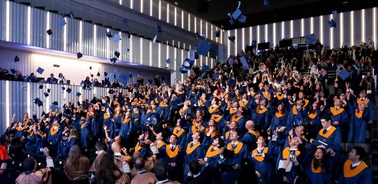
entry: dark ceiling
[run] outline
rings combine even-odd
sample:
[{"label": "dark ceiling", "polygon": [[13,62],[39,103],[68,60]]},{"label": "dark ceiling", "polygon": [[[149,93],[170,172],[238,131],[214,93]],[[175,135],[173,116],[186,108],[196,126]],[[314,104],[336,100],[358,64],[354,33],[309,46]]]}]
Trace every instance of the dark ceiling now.
[{"label": "dark ceiling", "polygon": [[199,17],[227,30],[245,27],[263,24],[288,20],[303,18],[322,15],[329,14],[334,10],[341,12],[360,9],[374,7],[378,6],[378,0],[267,0],[270,2],[270,6],[264,6],[264,0],[240,0],[241,4],[240,9],[244,15],[247,15],[247,19],[246,23],[241,23],[237,22],[232,25],[229,22],[228,12],[232,12],[238,7],[238,0],[165,0],[189,12],[198,17]]}]

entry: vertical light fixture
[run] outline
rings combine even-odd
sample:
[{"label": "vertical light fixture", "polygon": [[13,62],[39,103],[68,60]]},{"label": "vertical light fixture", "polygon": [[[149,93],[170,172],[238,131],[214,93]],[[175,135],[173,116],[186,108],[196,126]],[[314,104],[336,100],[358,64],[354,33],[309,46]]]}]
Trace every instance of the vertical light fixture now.
[{"label": "vertical light fixture", "polygon": [[140,0],[140,12],[143,13],[144,13],[144,7],[143,9],[144,4],[144,0]]},{"label": "vertical light fixture", "polygon": [[[5,17],[6,21],[6,25],[5,27],[6,31],[6,41],[10,41],[10,15],[11,17],[10,12],[10,1],[6,1],[6,15]],[[7,123],[9,122],[8,120]]]},{"label": "vertical light fixture", "polygon": [[241,29],[242,37],[242,47],[243,51],[245,46],[246,46],[245,41],[245,29],[243,28]]},{"label": "vertical light fixture", "polygon": [[175,5],[174,10],[174,25],[177,26],[177,8]]},{"label": "vertical light fixture", "polygon": [[191,22],[190,19],[191,21],[190,14],[191,13],[188,13],[188,31],[191,31]]},{"label": "vertical light fixture", "polygon": [[354,35],[355,37],[354,32],[354,11],[351,11],[350,14],[350,33],[351,31],[350,36],[351,47],[352,46],[354,45]]},{"label": "vertical light fixture", "polygon": [[366,28],[364,27],[366,26],[365,21],[366,21],[365,16],[365,9],[362,9],[361,12],[361,22],[362,24],[361,29],[362,27],[361,32],[362,32],[361,35],[361,41],[363,42],[367,42],[365,35]]},{"label": "vertical light fixture", "polygon": [[31,83],[29,82],[25,83],[27,84],[27,89],[26,87],[27,95],[27,100],[26,104],[27,106],[27,110],[28,114],[31,114]]},{"label": "vertical light fixture", "polygon": [[27,45],[30,45],[31,43],[31,34],[32,36],[31,31],[31,8],[32,7],[28,6],[27,15],[27,34],[26,32],[27,36]]},{"label": "vertical light fixture", "polygon": [[199,31],[197,29],[197,17],[194,16],[194,32],[195,32]]},{"label": "vertical light fixture", "polygon": [[133,9],[134,7],[134,0],[130,0],[130,9]]},{"label": "vertical light fixture", "polygon": [[310,19],[310,34],[313,34],[314,32],[314,19],[312,16]]},{"label": "vertical light fixture", "polygon": [[305,35],[304,31],[305,33],[304,26],[305,28],[305,23],[303,17],[301,20],[301,35],[299,36],[303,36]]},{"label": "vertical light fixture", "polygon": [[[46,30],[49,29],[50,29],[50,12],[47,12],[46,17]],[[50,37],[48,36],[46,36],[46,48],[50,48]]]},{"label": "vertical light fixture", "polygon": [[162,8],[161,1],[163,0],[159,0],[159,4],[158,15],[159,20],[161,20],[161,12],[162,14],[161,10],[161,6]]},{"label": "vertical light fixture", "polygon": [[254,37],[253,39],[252,31],[252,27],[253,26],[249,27],[249,35],[250,39],[249,42],[252,43],[252,40],[256,39]]},{"label": "vertical light fixture", "polygon": [[[65,24],[67,25],[63,26],[63,51],[67,51],[67,26],[69,26],[69,24]],[[63,18],[64,20],[67,18]]]},{"label": "vertical light fixture", "polygon": [[79,22],[79,51],[82,52],[83,52],[82,41],[83,37],[82,39],[83,33],[83,22],[81,19]]},{"label": "vertical light fixture", "polygon": [[143,58],[144,60],[143,55],[144,55],[143,48],[143,38],[140,37],[139,40],[140,44],[138,45],[140,46],[139,50],[140,60],[139,64],[143,64]]},{"label": "vertical light fixture", "polygon": [[285,37],[285,25],[283,20],[281,23],[281,39],[284,39]]},{"label": "vertical light fixture", "polygon": [[275,47],[277,42],[276,37],[276,23],[273,23],[273,47]]},{"label": "vertical light fixture", "polygon": [[184,21],[184,13],[185,13],[182,9],[181,12],[181,28],[184,29],[184,24],[185,26]]},{"label": "vertical light fixture", "polygon": [[[153,56],[152,47],[152,42],[149,42],[149,53],[148,51],[149,55],[149,66],[152,66],[153,60],[152,62],[153,59],[152,54]],[[161,66],[160,62],[158,62],[158,66],[160,69]],[[141,64],[143,64],[142,62]]]},{"label": "vertical light fixture", "polygon": [[168,2],[167,4],[167,9],[166,10],[167,16],[166,20],[167,18],[167,23],[171,23],[169,22],[170,20],[170,6]]},{"label": "vertical light fixture", "polygon": [[93,36],[94,34],[93,39],[93,43],[94,41],[93,46],[93,52],[94,56],[97,56],[97,38],[96,40],[97,36],[97,25],[94,24],[93,27]]},{"label": "vertical light fixture", "polygon": [[[134,39],[133,35],[130,35],[129,44],[130,51],[131,50],[135,49],[133,47],[133,39]],[[135,52],[129,52],[129,58],[130,62],[134,63],[135,62],[134,55],[133,53]]]},{"label": "vertical light fixture", "polygon": [[[5,101],[6,117],[6,127],[9,127],[10,125],[10,83],[7,79],[5,82]],[[7,2],[9,2],[8,0]]]},{"label": "vertical light fixture", "polygon": [[[235,41],[237,44],[238,42],[237,41],[238,37],[237,30],[232,30],[234,31]],[[236,55],[238,53],[238,49],[237,45],[233,44],[236,45],[234,47],[234,51]]]},{"label": "vertical light fixture", "polygon": [[257,28],[257,38],[256,42],[259,43],[261,43],[260,34],[260,25],[258,25]]},{"label": "vertical light fixture", "polygon": [[[162,61],[161,60],[161,43],[158,43],[158,67],[161,68]],[[168,66],[167,64],[166,66]],[[152,57],[152,54],[151,55]]]},{"label": "vertical light fixture", "polygon": [[[227,40],[227,51],[228,55],[231,55],[231,47],[230,46],[231,42],[228,38]],[[226,31],[229,33],[227,34],[229,38],[230,34],[230,31]]]},{"label": "vertical light fixture", "polygon": [[[330,40],[330,48],[332,48],[330,49],[335,48],[334,45],[334,30],[336,29],[332,28],[331,28],[329,32],[330,32],[330,37],[329,42]],[[331,14],[329,19],[331,20],[332,16],[332,14]]]},{"label": "vertical light fixture", "polygon": [[264,37],[265,42],[268,42],[268,24],[265,24],[265,39]]},{"label": "vertical light fixture", "polygon": [[293,38],[294,36],[294,29],[293,20],[291,20],[290,23],[290,37]]},{"label": "vertical light fixture", "polygon": [[[113,55],[113,54],[110,50],[110,39],[106,39],[106,51],[105,49],[106,54],[105,52],[106,57],[112,57]],[[111,31],[108,27],[107,29],[107,32]],[[112,40],[113,42],[113,39]]]},{"label": "vertical light fixture", "polygon": [[344,13],[340,12],[342,13],[339,13],[340,21],[340,27],[339,25],[340,29],[340,46],[343,47],[344,41]]},{"label": "vertical light fixture", "polygon": [[150,16],[153,16],[153,9],[154,3],[153,5],[153,0],[150,0]]},{"label": "vertical light fixture", "polygon": [[324,30],[323,25],[323,15],[321,15],[320,18],[320,27],[319,25],[320,31],[320,42],[323,43],[324,43],[323,36],[323,28]]},{"label": "vertical light fixture", "polygon": [[377,27],[377,9],[375,6],[373,9],[373,36],[372,40],[373,39],[372,41],[376,44],[373,45],[376,46],[377,38],[377,30],[378,32]]},{"label": "vertical light fixture", "polygon": [[119,4],[122,5],[122,0],[119,0]]},{"label": "vertical light fixture", "polygon": [[[50,100],[51,102],[50,98],[45,98],[45,104],[46,104],[45,108],[45,112],[49,112],[50,110],[49,111],[50,107],[50,102],[51,104]],[[49,89],[51,89],[51,84],[46,84],[46,88]],[[80,90],[82,89],[81,87]],[[81,91],[80,93],[82,93]]]}]

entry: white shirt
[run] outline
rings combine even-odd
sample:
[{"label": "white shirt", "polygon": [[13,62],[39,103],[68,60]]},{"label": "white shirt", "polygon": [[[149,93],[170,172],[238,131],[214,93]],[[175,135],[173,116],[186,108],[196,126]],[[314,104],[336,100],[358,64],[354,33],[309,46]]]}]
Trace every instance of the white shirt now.
[{"label": "white shirt", "polygon": [[193,179],[194,178],[198,177],[201,173],[202,172],[197,173],[199,174],[193,175]]},{"label": "white shirt", "polygon": [[363,161],[358,161],[360,162],[354,163],[353,162],[352,167],[356,167]]},{"label": "white shirt", "polygon": [[169,179],[165,179],[167,180],[157,181],[156,184],[161,184],[165,183],[169,181]]}]

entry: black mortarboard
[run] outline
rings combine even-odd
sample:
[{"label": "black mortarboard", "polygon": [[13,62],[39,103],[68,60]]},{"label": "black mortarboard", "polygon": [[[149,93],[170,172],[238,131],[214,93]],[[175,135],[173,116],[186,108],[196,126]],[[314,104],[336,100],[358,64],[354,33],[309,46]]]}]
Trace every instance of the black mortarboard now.
[{"label": "black mortarboard", "polygon": [[41,84],[39,85],[39,89],[43,89],[44,86]]},{"label": "black mortarboard", "polygon": [[235,40],[235,36],[233,35],[229,36],[228,39],[232,42],[236,41]]},{"label": "black mortarboard", "polygon": [[115,64],[117,60],[117,58],[113,57],[115,58],[110,59],[111,63],[111,64]]},{"label": "black mortarboard", "polygon": [[77,53],[77,57],[78,59],[82,58],[83,54],[80,52]]},{"label": "black mortarboard", "polygon": [[42,74],[44,71],[44,69],[40,67],[38,67],[38,69],[36,71],[37,73]]},{"label": "black mortarboard", "polygon": [[50,93],[50,89],[47,89],[47,92]]},{"label": "black mortarboard", "polygon": [[106,30],[106,35],[109,39],[113,37],[113,33],[109,31],[108,33]]},{"label": "black mortarboard", "polygon": [[77,97],[80,97],[81,95],[80,91],[79,93],[78,91],[76,94]]},{"label": "black mortarboard", "polygon": [[66,90],[65,89],[64,85],[63,87],[61,87],[62,90]]},{"label": "black mortarboard", "polygon": [[58,102],[56,101],[55,101],[51,104],[58,106]]},{"label": "black mortarboard", "polygon": [[104,72],[104,73],[105,78],[108,74],[107,72]]},{"label": "black mortarboard", "polygon": [[328,23],[330,28],[335,27],[336,29],[337,24],[336,23],[332,18]]},{"label": "black mortarboard", "polygon": [[120,55],[120,52],[119,51],[115,51],[114,54],[118,59]]},{"label": "black mortarboard", "polygon": [[72,89],[71,88],[67,88],[66,92],[69,93],[71,93]]},{"label": "black mortarboard", "polygon": [[95,76],[92,74],[89,75],[93,78]]},{"label": "black mortarboard", "polygon": [[113,94],[115,91],[112,89],[111,88],[108,92],[109,94]]},{"label": "black mortarboard", "polygon": [[43,102],[38,98],[36,98],[35,100],[34,98],[34,103],[38,105],[39,107],[42,106],[43,106]]},{"label": "black mortarboard", "polygon": [[100,77],[100,72],[99,73],[98,71],[97,76]]},{"label": "black mortarboard", "polygon": [[45,32],[49,35],[53,34],[52,30],[50,29]]},{"label": "black mortarboard", "polygon": [[44,96],[47,97],[50,95],[46,92],[44,92]]},{"label": "black mortarboard", "polygon": [[89,69],[92,70],[92,66],[90,66]]},{"label": "black mortarboard", "polygon": [[161,25],[157,24],[156,27],[157,32],[160,32],[158,33],[162,32],[162,28]]},{"label": "black mortarboard", "polygon": [[19,60],[20,60],[18,56],[15,56],[14,61],[15,62],[19,62]]},{"label": "black mortarboard", "polygon": [[218,30],[214,30],[215,37],[220,37],[220,31]]}]

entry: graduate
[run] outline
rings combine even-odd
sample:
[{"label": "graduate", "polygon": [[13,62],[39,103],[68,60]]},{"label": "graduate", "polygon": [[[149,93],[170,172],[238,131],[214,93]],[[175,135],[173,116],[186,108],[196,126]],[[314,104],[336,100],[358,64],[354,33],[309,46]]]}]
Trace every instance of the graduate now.
[{"label": "graduate", "polygon": [[326,149],[330,148],[334,150],[335,152],[339,152],[341,149],[341,134],[340,130],[335,127],[331,125],[331,119],[329,115],[327,114],[326,114],[321,117],[321,123],[323,128],[320,130],[314,142],[313,143],[314,146],[318,146],[323,145],[325,148]]},{"label": "graduate", "polygon": [[277,107],[276,111],[272,118],[271,123],[270,129],[268,130],[271,137],[273,136],[273,134],[275,131],[283,126],[286,126],[286,114],[285,110],[284,105],[283,103],[280,103]]},{"label": "graduate", "polygon": [[120,134],[119,135],[126,141],[121,143],[124,144],[121,146],[130,147],[131,147],[131,140],[133,133],[133,124],[132,120],[131,113],[129,110],[125,115],[123,119],[122,117],[122,122],[120,130]]},{"label": "graduate", "polygon": [[315,151],[312,157],[308,157],[304,162],[303,166],[305,175],[308,179],[308,183],[311,184],[327,184],[332,183],[332,175],[331,177],[332,172],[331,171],[333,164],[329,156],[324,148],[320,147],[315,150]]},{"label": "graduate", "polygon": [[80,121],[80,138],[81,148],[84,149],[88,149],[91,137],[91,125],[93,118],[91,118],[91,121],[88,117],[86,120],[86,116],[90,115],[88,111],[87,115],[85,114],[81,114]]},{"label": "graduate", "polygon": [[190,161],[194,160],[203,159],[205,156],[205,149],[201,145],[201,141],[199,141],[203,139],[203,133],[197,132],[193,132],[192,137],[192,141],[187,144],[185,151],[186,154],[184,158],[184,174],[183,172],[184,179],[187,174],[189,170],[189,165]]},{"label": "graduate", "polygon": [[266,106],[266,102],[268,102],[264,99],[263,99],[259,101],[259,105],[255,108],[253,108],[251,118],[252,119],[255,121],[256,129],[258,131],[261,133],[266,133],[266,131],[270,125],[271,124],[270,119],[269,109]]},{"label": "graduate", "polygon": [[226,122],[222,115],[220,114],[222,114],[221,110],[217,109],[213,115],[212,113],[210,120],[213,120],[214,121],[216,125],[218,130],[219,130],[222,135],[225,133],[223,132],[226,124]]},{"label": "graduate", "polygon": [[165,152],[164,150],[165,156],[164,163],[166,163],[168,172],[168,176],[170,180],[178,181],[182,181],[181,173],[182,173],[183,156],[183,152],[184,152],[182,148],[177,142],[177,136],[174,134],[172,134],[169,139],[169,143],[165,147]]},{"label": "graduate", "polygon": [[52,126],[48,128],[46,127],[47,136],[50,149],[50,155],[55,158],[58,156],[58,144],[60,140],[61,135],[64,128],[59,125],[58,119],[55,119],[52,124]]},{"label": "graduate", "polygon": [[227,144],[226,148],[224,153],[226,158],[225,165],[226,169],[222,172],[221,179],[221,183],[224,184],[235,183],[240,172],[240,168],[241,162],[243,158],[248,158],[249,153],[246,147],[243,143],[238,141],[239,137],[238,132],[234,132],[230,134],[230,138],[231,142]]},{"label": "graduate", "polygon": [[235,114],[232,116],[230,121],[233,122],[237,123],[238,133],[239,131],[241,137],[242,136],[246,133],[245,125],[246,121],[246,119],[245,115],[246,109],[242,107],[238,107],[236,114]]},{"label": "graduate", "polygon": [[227,122],[226,124],[228,125],[229,131],[225,132],[224,136],[223,134],[223,139],[224,139],[226,144],[229,144],[227,143],[231,142],[230,137],[231,134],[235,132],[237,132],[238,126],[239,125],[235,122],[230,122],[232,123]]},{"label": "graduate", "polygon": [[308,120],[310,123],[311,128],[309,133],[311,138],[315,138],[317,134],[322,127],[320,122],[321,112],[319,108],[319,102],[314,102],[312,105],[312,107],[307,113]]},{"label": "graduate", "polygon": [[175,135],[176,136],[176,140],[177,144],[181,146],[182,148],[186,147],[187,133],[185,130],[185,129],[182,128],[181,123],[181,119],[177,119],[176,125],[175,127],[171,129],[171,135]]},{"label": "graduate", "polygon": [[240,143],[241,141],[247,148],[248,152],[252,152],[256,147],[256,141],[260,134],[259,132],[255,130],[255,124],[252,120],[248,120],[245,125],[245,129],[246,128],[248,132],[244,135],[242,139],[240,139]]},{"label": "graduate", "polygon": [[330,114],[331,118],[332,125],[339,129],[341,129],[340,130],[342,134],[343,140],[346,140],[348,133],[349,114],[355,113],[353,112],[348,112],[348,110],[344,108],[341,107],[342,104],[340,99],[336,99],[334,102],[334,107],[331,107],[326,109],[326,113]]},{"label": "graduate", "polygon": [[303,109],[303,100],[299,99],[297,100],[296,100],[295,104],[291,105],[289,111],[288,109],[288,113],[286,127],[287,130],[290,130],[294,127],[292,126],[296,126],[300,124],[304,121],[307,116],[305,113],[305,111]]},{"label": "graduate", "polygon": [[211,168],[211,174],[212,182],[213,184],[217,184],[220,183],[221,176],[221,172],[219,170],[225,162],[225,158],[223,154],[224,148],[224,143],[223,139],[219,136],[214,137],[216,138],[211,139],[205,138],[203,142],[205,143],[206,141],[210,142],[212,140],[209,147],[207,149],[206,154],[204,160],[205,161],[210,165],[206,166]]},{"label": "graduate", "polygon": [[211,104],[208,108],[208,113],[210,114],[214,114],[216,109],[220,108],[220,102],[218,98],[214,97],[211,101]]},{"label": "graduate", "polygon": [[114,132],[113,135],[116,136],[120,135],[120,131],[122,123],[122,118],[123,120],[124,116],[121,112],[121,107],[122,106],[118,105],[114,108],[114,114],[112,119],[111,120],[113,123],[113,128]]},{"label": "graduate", "polygon": [[269,152],[269,148],[265,146],[265,142],[264,137],[260,136],[257,139],[257,148],[252,151],[251,158],[254,164],[255,170],[256,170],[256,174],[260,183],[270,183],[274,173],[274,169],[272,165],[271,158],[271,156]]},{"label": "graduate", "polygon": [[192,126],[190,126],[189,131],[187,138],[187,142],[193,141],[192,140],[192,135],[197,132],[204,134],[205,132],[205,127],[202,125],[203,121],[203,117],[201,116],[197,116],[192,122]]},{"label": "graduate", "polygon": [[362,147],[358,146],[354,146],[350,152],[348,156],[348,158],[340,157],[337,153],[332,150],[330,150],[331,157],[333,154],[335,158],[338,161],[337,164],[340,165],[340,169],[342,173],[338,181],[338,183],[347,184],[371,184],[372,182],[372,172],[368,165],[363,161],[366,155],[366,151]]},{"label": "graduate", "polygon": [[36,124],[32,124],[34,125],[30,125],[29,129],[26,133],[24,141],[25,143],[25,153],[30,153],[34,154],[36,150],[36,136],[34,132],[35,132],[35,130]]},{"label": "graduate", "polygon": [[171,108],[169,104],[168,98],[164,98],[164,100],[160,102],[156,109],[156,112],[159,114],[163,121],[169,122],[171,114],[170,115],[171,111]]},{"label": "graduate", "polygon": [[368,110],[365,103],[359,103],[358,107],[355,111],[351,116],[351,120],[349,128],[350,128],[348,138],[348,142],[359,143],[365,143],[366,141],[366,130],[369,124],[371,125],[376,119],[374,114],[369,111]]}]

